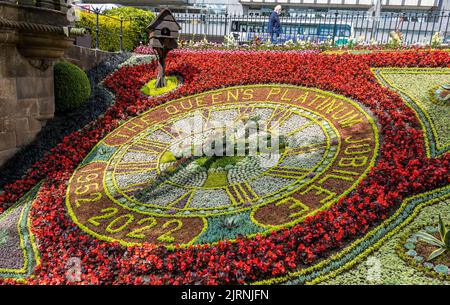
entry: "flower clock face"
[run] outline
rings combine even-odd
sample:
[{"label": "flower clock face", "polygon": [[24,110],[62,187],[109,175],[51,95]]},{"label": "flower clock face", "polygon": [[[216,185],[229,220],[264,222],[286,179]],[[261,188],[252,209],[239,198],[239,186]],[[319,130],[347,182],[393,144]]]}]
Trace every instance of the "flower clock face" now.
[{"label": "flower clock face", "polygon": [[102,140],[85,159],[75,172],[69,184],[66,200],[72,218],[82,229],[102,240],[117,241],[124,245],[140,244],[145,242],[160,245],[180,245],[214,243],[225,238],[230,239],[278,230],[302,221],[305,217],[329,206],[351,191],[366,174],[376,158],[378,147],[377,128],[369,114],[353,101],[324,91],[296,86],[272,85],[253,85],[242,87],[230,87],[168,102],[124,123]]}]

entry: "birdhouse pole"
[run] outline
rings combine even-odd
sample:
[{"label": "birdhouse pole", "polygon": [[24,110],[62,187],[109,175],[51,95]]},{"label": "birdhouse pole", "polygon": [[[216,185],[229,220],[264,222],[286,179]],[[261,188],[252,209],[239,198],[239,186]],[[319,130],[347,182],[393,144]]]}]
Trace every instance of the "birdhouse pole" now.
[{"label": "birdhouse pole", "polygon": [[155,86],[157,88],[166,86],[165,72],[166,58],[170,50],[174,49],[178,47],[177,40],[181,28],[170,11],[168,9],[164,9],[148,27],[149,35],[150,45],[157,55],[158,63],[158,67],[157,80]]},{"label": "birdhouse pole", "polygon": [[156,88],[165,87],[167,83],[166,84],[165,73],[165,69],[166,59],[167,55],[170,50],[163,47],[164,48],[154,48],[156,52],[158,61],[158,67],[157,80],[155,86]]}]

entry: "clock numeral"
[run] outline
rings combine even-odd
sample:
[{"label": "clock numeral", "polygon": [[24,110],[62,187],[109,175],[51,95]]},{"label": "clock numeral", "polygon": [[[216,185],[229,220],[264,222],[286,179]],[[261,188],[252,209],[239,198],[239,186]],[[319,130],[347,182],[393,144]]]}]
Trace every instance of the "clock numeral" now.
[{"label": "clock numeral", "polygon": [[152,184],[151,182],[146,181],[144,182],[138,183],[130,185],[120,190],[123,192],[127,195],[129,196],[133,196],[135,192],[145,188]]},{"label": "clock numeral", "polygon": [[279,166],[271,169],[267,172],[265,172],[269,175],[277,177],[293,179],[298,179],[304,176],[304,175],[309,171],[298,168],[292,167],[285,167]]},{"label": "clock numeral", "polygon": [[269,119],[270,125],[270,129],[275,128],[279,126],[292,115],[292,112],[286,109],[276,109],[272,114],[271,118]]},{"label": "clock numeral", "polygon": [[247,182],[243,182],[241,183],[235,184],[227,187],[227,193],[229,194],[231,201],[235,204],[245,203],[246,202],[253,201],[258,198],[258,196]]},{"label": "clock numeral", "polygon": [[254,106],[243,106],[238,108],[238,112],[239,116],[246,115],[248,115],[252,113],[254,109]]},{"label": "clock numeral", "polygon": [[118,174],[130,174],[149,171],[152,170],[156,170],[158,165],[156,161],[151,161],[153,162],[135,162],[119,163],[115,168],[115,173]]},{"label": "clock numeral", "polygon": [[194,194],[195,190],[191,191],[189,191],[184,194],[176,200],[168,205],[168,206],[173,207],[180,209],[182,209],[188,206]]},{"label": "clock numeral", "polygon": [[129,149],[130,151],[141,152],[151,154],[157,154],[163,151],[167,148],[167,145],[163,143],[151,140],[143,139],[138,142],[131,145]]},{"label": "clock numeral", "polygon": [[300,201],[291,196],[284,199],[274,204],[277,206],[286,205],[287,205],[292,212],[289,216],[291,218],[297,218],[302,215],[309,210],[308,206],[305,205]]},{"label": "clock numeral", "polygon": [[288,133],[288,136],[291,136],[317,123],[313,122],[315,121],[310,121],[302,125],[298,128]]},{"label": "clock numeral", "polygon": [[167,134],[171,137],[175,139],[179,138],[180,137],[180,133],[175,126],[171,124],[172,125],[167,125],[162,127],[161,130]]}]

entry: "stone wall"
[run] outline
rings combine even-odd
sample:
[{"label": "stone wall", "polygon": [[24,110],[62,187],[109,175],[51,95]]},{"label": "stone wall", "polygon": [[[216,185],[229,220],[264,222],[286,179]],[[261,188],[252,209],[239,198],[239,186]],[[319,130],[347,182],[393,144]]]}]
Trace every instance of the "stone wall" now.
[{"label": "stone wall", "polygon": [[2,45],[0,56],[0,165],[17,151],[19,147],[29,143],[40,130],[47,120],[53,117],[54,111],[53,76],[53,69],[49,68],[44,71],[35,68],[24,58],[19,54],[14,46],[8,45]]},{"label": "stone wall", "polygon": [[[73,44],[73,39],[64,35],[62,26],[68,26],[67,15],[61,11],[24,5],[18,5],[13,1],[0,1],[0,49],[0,166],[23,146],[31,142],[49,119],[54,117],[53,63],[63,55],[66,48]],[[23,0],[19,3],[29,3]]]},{"label": "stone wall", "polygon": [[64,59],[78,66],[85,71],[87,71],[93,68],[108,59],[112,56],[116,54],[116,53],[87,48],[75,45],[67,49],[64,54]]}]

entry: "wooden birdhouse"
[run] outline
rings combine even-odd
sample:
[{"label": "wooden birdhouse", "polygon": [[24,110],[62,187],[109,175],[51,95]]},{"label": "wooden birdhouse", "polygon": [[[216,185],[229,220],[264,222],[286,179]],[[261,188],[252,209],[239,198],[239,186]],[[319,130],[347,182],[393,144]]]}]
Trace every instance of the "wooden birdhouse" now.
[{"label": "wooden birdhouse", "polygon": [[167,9],[163,9],[157,17],[148,27],[149,33],[150,46],[154,48],[165,48],[172,49],[177,48],[177,41],[181,27],[175,19],[171,12]]},{"label": "wooden birdhouse", "polygon": [[164,76],[165,64],[165,60],[169,51],[178,47],[177,40],[181,28],[170,11],[168,9],[164,9],[148,27],[149,33],[149,44],[155,51],[158,57],[159,64],[156,85],[157,88],[166,86],[166,81]]}]

